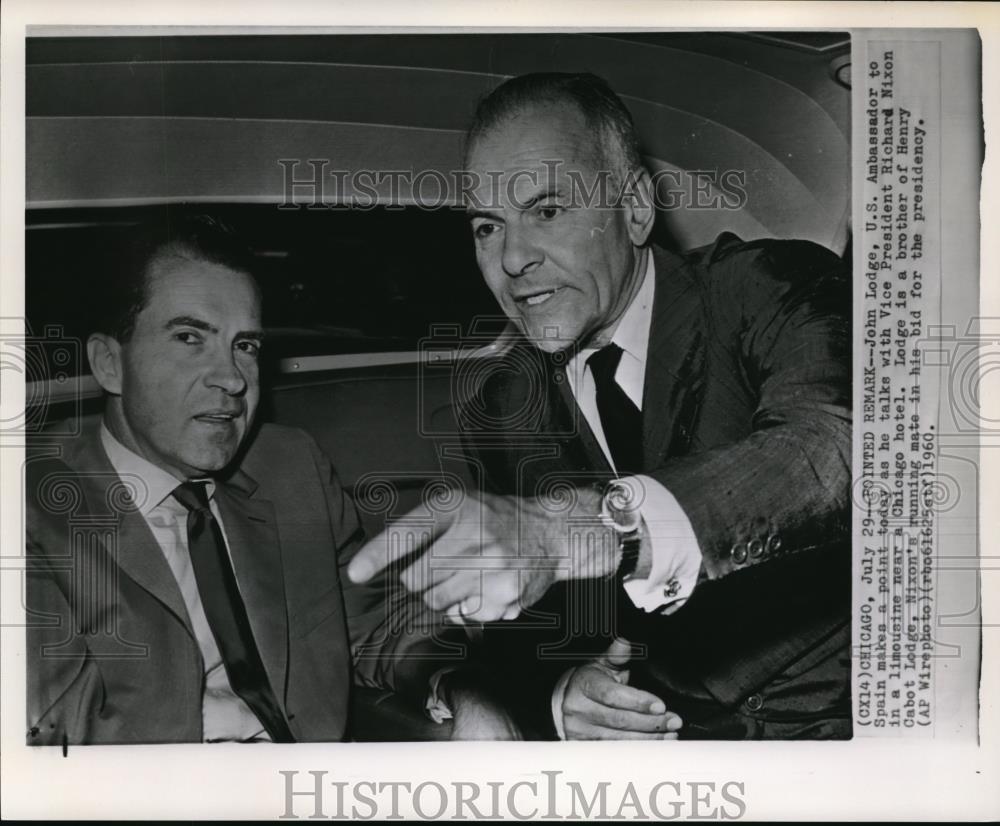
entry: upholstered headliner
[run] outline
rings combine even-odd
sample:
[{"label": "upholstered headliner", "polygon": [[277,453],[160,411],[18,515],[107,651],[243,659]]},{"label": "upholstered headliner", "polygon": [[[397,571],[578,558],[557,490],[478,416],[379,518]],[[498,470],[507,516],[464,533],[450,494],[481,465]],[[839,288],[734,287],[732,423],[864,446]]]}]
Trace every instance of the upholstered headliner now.
[{"label": "upholstered headliner", "polygon": [[[667,219],[680,247],[709,243],[723,226],[747,238],[770,236],[807,238],[841,252],[846,242],[849,207],[849,91],[834,80],[834,70],[849,59],[849,37],[833,33],[746,35],[731,33],[646,33],[642,34],[327,35],[190,37],[30,38],[27,45],[27,199],[29,208],[171,201],[274,202],[284,199],[284,172],[277,159],[330,159],[329,169],[413,170],[434,169],[447,173],[459,167],[462,133],[476,100],[504,77],[532,70],[587,70],[605,76],[632,109],[651,168],[686,170],[746,170],[747,203],[741,210],[672,210]],[[388,197],[387,184],[377,188],[382,202]],[[298,176],[312,174],[301,164]]]}]

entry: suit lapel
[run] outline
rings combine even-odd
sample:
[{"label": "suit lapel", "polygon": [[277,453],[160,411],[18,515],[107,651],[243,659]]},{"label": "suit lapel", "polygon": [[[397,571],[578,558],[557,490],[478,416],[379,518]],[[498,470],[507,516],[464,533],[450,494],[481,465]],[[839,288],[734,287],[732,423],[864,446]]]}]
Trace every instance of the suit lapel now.
[{"label": "suit lapel", "polygon": [[[554,410],[553,417],[564,419],[564,430],[569,434],[576,437],[586,457],[587,466],[600,473],[612,474],[613,470],[591,427],[579,407],[573,394],[564,368],[556,367],[555,392],[550,394]],[[563,450],[568,450],[568,444]]]},{"label": "suit lapel", "polygon": [[142,498],[144,489],[140,479],[119,477],[104,452],[97,429],[92,427],[78,442],[76,450],[70,452],[65,461],[73,471],[86,499],[89,512],[94,517],[106,516],[115,520],[116,529],[112,532],[114,548],[105,543],[105,549],[122,572],[166,607],[194,638],[194,634],[181,592],[163,553],[134,501]]},{"label": "suit lapel", "polygon": [[[596,468],[610,474],[610,469],[596,440],[569,389],[565,366],[567,354],[554,355],[543,352],[525,339],[519,338],[504,357],[513,369],[498,371],[496,383],[488,388],[488,409],[497,410],[495,434],[502,437],[502,460],[499,464],[508,483],[507,489],[520,495],[536,495],[554,475],[592,475]],[[486,450],[491,455],[499,451]]]},{"label": "suit lapel", "polygon": [[180,589],[162,551],[152,534],[147,523],[137,509],[123,515],[119,527],[119,547],[117,551],[117,562],[123,572],[167,607],[184,626],[193,639],[195,635]]},{"label": "suit lapel", "polygon": [[[694,277],[683,258],[653,246],[656,281],[644,380],[643,416],[643,465],[648,470],[656,468],[667,454],[682,452],[687,447],[698,408],[704,361],[704,339],[701,332],[702,298]],[[587,466],[601,473],[611,473],[611,467],[599,443],[577,404],[562,366],[550,366],[550,387],[546,426],[575,437],[585,455]],[[568,444],[563,444],[564,461],[574,465],[574,457]]]},{"label": "suit lapel", "polygon": [[[288,653],[286,608],[281,557],[273,506],[270,501],[250,498],[257,484],[241,471],[235,471],[227,481],[219,481],[216,486],[216,501],[223,521],[238,582],[262,659],[276,694],[284,696]],[[141,480],[120,479],[100,445],[99,420],[89,424],[84,434],[67,453],[64,463],[71,468],[87,502],[88,513],[94,517],[115,517],[117,546],[105,548],[121,571],[165,606],[187,630],[191,637],[195,636],[180,589],[163,553],[136,504],[143,491]],[[137,491],[135,498],[123,492],[122,481]]]},{"label": "suit lapel", "polygon": [[704,340],[701,331],[702,302],[699,289],[688,267],[681,258],[664,250],[653,247],[656,281],[648,352],[644,379],[643,424],[644,466],[648,469],[655,468],[667,453],[676,453],[686,447],[697,408],[704,356]]},{"label": "suit lapel", "polygon": [[237,579],[260,655],[275,694],[283,701],[286,684],[288,652],[288,620],[281,552],[273,505],[270,501],[250,497],[257,485],[245,474],[237,470],[227,482],[217,482],[215,500],[222,518]]},{"label": "suit lapel", "polygon": [[[543,463],[547,475],[556,470],[566,473],[595,472],[611,475],[612,470],[588,422],[580,409],[570,388],[566,367],[574,351],[566,351],[556,354],[548,354],[525,342],[524,346],[529,349],[529,358],[539,359],[540,369],[538,374],[544,376],[545,392],[540,396],[544,402],[540,407],[538,422],[534,427],[534,432],[545,437],[547,442],[554,442],[559,456]],[[531,404],[532,394],[537,393],[534,381],[526,380],[519,396],[523,405]]]}]

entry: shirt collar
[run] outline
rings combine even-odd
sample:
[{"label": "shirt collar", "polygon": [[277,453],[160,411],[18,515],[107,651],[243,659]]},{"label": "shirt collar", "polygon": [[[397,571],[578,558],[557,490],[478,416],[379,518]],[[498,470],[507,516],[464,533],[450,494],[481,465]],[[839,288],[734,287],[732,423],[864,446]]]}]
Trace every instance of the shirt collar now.
[{"label": "shirt collar", "polygon": [[[178,478],[122,445],[111,433],[102,420],[100,431],[102,445],[116,473],[121,477],[138,477],[145,485],[145,497],[139,496],[140,501],[136,503],[141,514],[145,517],[153,510],[164,503],[183,480]],[[207,492],[210,498],[214,492],[214,485],[210,480]]]},{"label": "shirt collar", "polygon": [[[620,319],[609,343],[614,343],[634,358],[644,367],[647,358],[649,337],[652,315],[655,284],[655,268],[652,252],[649,250],[642,284],[632,301]],[[587,360],[598,348],[588,348],[578,352],[572,361],[573,364],[585,364]]]},{"label": "shirt collar", "polygon": [[612,337],[611,341],[616,344],[644,365],[647,357],[649,336],[652,314],[655,283],[655,270],[652,252],[647,250],[647,261],[642,284],[638,292],[621,318]]}]

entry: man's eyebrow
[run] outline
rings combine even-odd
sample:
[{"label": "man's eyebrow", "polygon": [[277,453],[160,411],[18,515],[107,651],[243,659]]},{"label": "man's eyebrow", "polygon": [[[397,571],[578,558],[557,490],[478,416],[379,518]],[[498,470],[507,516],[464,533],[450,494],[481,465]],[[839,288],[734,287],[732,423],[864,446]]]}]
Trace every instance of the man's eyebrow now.
[{"label": "man's eyebrow", "polygon": [[[190,316],[179,316],[171,319],[166,323],[165,328],[168,329],[179,326],[187,326],[207,332],[218,333],[219,329],[215,326],[201,319]],[[250,339],[263,340],[265,337],[265,331],[257,329],[238,331],[233,338],[242,339]]]},{"label": "man's eyebrow", "polygon": [[[553,187],[536,194],[522,204],[520,203],[515,204],[516,208],[520,210],[527,210],[532,208],[540,202],[550,198],[555,198],[559,197],[564,193],[561,187]],[[471,220],[478,217],[496,220],[503,220],[498,214],[487,210],[475,209],[466,209],[467,217]]]},{"label": "man's eyebrow", "polygon": [[470,209],[472,208],[466,210],[466,215],[469,220],[480,218],[502,221],[503,219],[496,213],[480,209]]},{"label": "man's eyebrow", "polygon": [[219,332],[218,328],[211,324],[203,320],[190,316],[179,316],[168,320],[164,326],[167,329],[179,326],[189,326],[203,331],[215,333]]},{"label": "man's eyebrow", "polygon": [[543,191],[530,198],[524,205],[523,209],[529,209],[535,206],[538,202],[543,201],[549,198],[557,198],[562,194],[562,190],[558,187],[554,187]]}]

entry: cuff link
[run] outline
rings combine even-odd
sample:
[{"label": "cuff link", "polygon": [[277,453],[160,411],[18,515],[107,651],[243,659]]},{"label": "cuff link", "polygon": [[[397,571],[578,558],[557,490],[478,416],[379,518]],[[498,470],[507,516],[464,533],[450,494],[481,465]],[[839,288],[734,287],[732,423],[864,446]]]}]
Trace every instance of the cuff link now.
[{"label": "cuff link", "polygon": [[676,577],[670,579],[666,584],[663,591],[665,597],[670,598],[676,597],[680,591],[680,584]]}]

